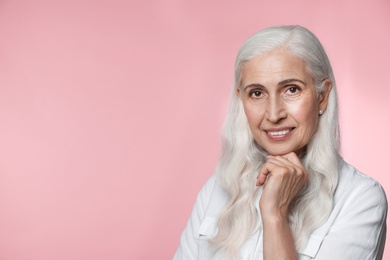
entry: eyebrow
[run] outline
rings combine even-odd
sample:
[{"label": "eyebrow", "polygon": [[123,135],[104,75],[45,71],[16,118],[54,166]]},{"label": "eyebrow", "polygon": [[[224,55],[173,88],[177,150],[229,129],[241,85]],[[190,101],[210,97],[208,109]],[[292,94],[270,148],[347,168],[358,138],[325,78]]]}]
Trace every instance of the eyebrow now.
[{"label": "eyebrow", "polygon": [[279,85],[283,85],[293,82],[299,82],[304,85],[305,85],[307,84],[303,81],[299,79],[291,78],[292,79],[287,79],[283,80],[277,84]]},{"label": "eyebrow", "polygon": [[[278,85],[278,86],[282,86],[293,82],[299,82],[304,85],[306,85],[307,84],[303,81],[299,79],[291,78],[290,79],[286,79],[279,82]],[[253,83],[248,85],[243,88],[244,90],[248,88],[266,88],[261,84],[257,83]]]}]

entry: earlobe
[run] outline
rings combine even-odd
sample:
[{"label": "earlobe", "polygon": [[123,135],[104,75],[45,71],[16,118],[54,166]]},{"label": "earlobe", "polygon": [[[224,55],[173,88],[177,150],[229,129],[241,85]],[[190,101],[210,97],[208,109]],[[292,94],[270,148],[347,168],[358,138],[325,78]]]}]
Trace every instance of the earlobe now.
[{"label": "earlobe", "polygon": [[332,81],[329,79],[325,79],[323,83],[325,85],[324,90],[320,93],[319,100],[319,108],[321,112],[325,111],[327,106],[328,102],[329,95],[333,86],[332,85]]}]

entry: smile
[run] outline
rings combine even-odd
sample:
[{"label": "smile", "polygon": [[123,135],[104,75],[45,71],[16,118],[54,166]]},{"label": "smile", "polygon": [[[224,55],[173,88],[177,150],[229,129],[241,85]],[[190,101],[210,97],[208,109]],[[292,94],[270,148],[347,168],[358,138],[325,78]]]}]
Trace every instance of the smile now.
[{"label": "smile", "polygon": [[291,131],[292,131],[293,128],[288,128],[290,129],[286,129],[278,131],[266,131],[267,133],[268,134],[275,137],[282,136],[286,135],[287,134]]}]

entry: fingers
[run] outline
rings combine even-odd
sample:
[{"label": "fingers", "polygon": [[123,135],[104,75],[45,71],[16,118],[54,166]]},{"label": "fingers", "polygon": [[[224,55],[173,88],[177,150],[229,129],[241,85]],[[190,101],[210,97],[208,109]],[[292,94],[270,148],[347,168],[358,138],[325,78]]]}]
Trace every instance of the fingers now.
[{"label": "fingers", "polygon": [[292,152],[287,154],[279,157],[286,159],[290,162],[296,165],[297,166],[303,167],[302,166],[302,164],[300,160],[296,154],[297,153]]},{"label": "fingers", "polygon": [[294,152],[288,154],[280,156],[268,156],[267,162],[263,166],[260,171],[258,175],[256,185],[259,186],[264,185],[265,181],[273,174],[271,173],[278,174],[295,174],[298,176],[303,177],[303,179],[307,179],[307,175],[301,162],[297,156]]},{"label": "fingers", "polygon": [[[272,161],[272,162],[276,163],[281,166],[285,165],[286,166],[288,165],[295,166],[303,168],[303,167],[300,160],[296,155],[294,152],[288,154],[279,156],[272,156],[272,155],[268,157],[268,161]],[[281,163],[278,163],[279,162]]]},{"label": "fingers", "polygon": [[265,184],[260,201],[260,207],[263,216],[271,217],[276,215],[287,216],[288,212],[289,206],[293,200],[302,189],[307,181],[309,175],[294,152],[293,153],[280,156],[271,156],[267,157],[267,161],[265,162],[260,170],[256,184],[256,185],[260,186]]},{"label": "fingers", "polygon": [[256,186],[260,186],[264,184],[266,180],[268,175],[269,175],[271,171],[274,167],[273,163],[269,162],[266,162],[261,169],[258,175],[257,179]]}]

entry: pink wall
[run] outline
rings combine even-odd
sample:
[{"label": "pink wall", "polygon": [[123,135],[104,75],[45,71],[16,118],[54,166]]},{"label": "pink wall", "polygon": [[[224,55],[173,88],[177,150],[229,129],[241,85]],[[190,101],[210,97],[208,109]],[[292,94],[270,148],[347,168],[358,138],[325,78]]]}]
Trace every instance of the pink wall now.
[{"label": "pink wall", "polygon": [[[343,154],[346,160],[381,182],[390,195],[390,178],[387,170],[390,124],[390,89],[388,80],[390,64],[390,4],[389,0],[285,1],[196,1],[171,0],[167,1],[104,1],[100,0],[24,1],[0,0],[0,260],[170,259],[179,242],[179,236],[186,222],[197,192],[203,183],[213,172],[220,150],[219,132],[228,104],[235,55],[242,42],[257,30],[274,24],[301,24],[315,32],[325,46],[333,64],[339,89],[341,107]],[[389,248],[384,259],[390,259]]]}]

